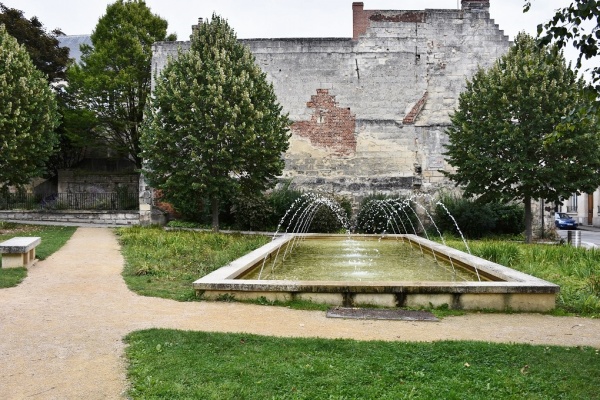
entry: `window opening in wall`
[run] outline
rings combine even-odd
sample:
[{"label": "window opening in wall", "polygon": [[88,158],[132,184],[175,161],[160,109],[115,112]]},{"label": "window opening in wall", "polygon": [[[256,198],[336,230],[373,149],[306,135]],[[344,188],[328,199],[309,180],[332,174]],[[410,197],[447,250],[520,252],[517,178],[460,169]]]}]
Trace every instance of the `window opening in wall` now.
[{"label": "window opening in wall", "polygon": [[567,207],[567,211],[568,213],[572,213],[577,212],[577,195],[575,192],[570,198]]}]

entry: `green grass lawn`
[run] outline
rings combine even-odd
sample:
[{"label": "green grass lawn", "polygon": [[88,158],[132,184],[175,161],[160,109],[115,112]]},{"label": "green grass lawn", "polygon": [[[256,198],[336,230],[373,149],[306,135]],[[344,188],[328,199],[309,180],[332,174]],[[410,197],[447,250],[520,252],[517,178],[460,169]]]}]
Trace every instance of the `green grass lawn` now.
[{"label": "green grass lawn", "polygon": [[247,235],[189,231],[167,231],[157,227],[130,227],[117,230],[126,264],[123,272],[123,276],[129,288],[141,295],[169,298],[181,301],[187,301],[197,299],[191,283],[196,280],[270,241],[269,237],[257,235]]},{"label": "green grass lawn", "polygon": [[[133,227],[118,229],[118,233],[126,261],[126,266],[123,275],[130,288],[143,295],[163,297],[178,300],[191,300],[195,298],[191,285],[193,281],[268,242],[270,238],[257,235],[250,236],[188,231],[165,231],[159,228],[147,228]],[[600,250],[589,250],[563,245],[522,244],[514,241],[485,240],[468,242],[473,254],[560,285],[561,290],[557,300],[556,314],[576,314],[589,317],[600,317]],[[448,245],[465,250],[462,242],[457,240],[446,240]]]},{"label": "green grass lawn", "polygon": [[[41,237],[41,242],[36,248],[36,259],[44,260],[63,246],[70,238],[77,228],[73,227],[49,226],[24,225],[0,221],[0,242],[4,241],[17,236],[36,236]],[[18,285],[27,275],[27,268],[11,268],[9,269],[0,269],[0,288],[12,287]]]},{"label": "green grass lawn", "polygon": [[599,399],[598,378],[600,371],[599,349],[463,342],[415,343],[294,338],[290,339],[242,334],[191,332],[154,329],[132,333],[126,337],[131,387],[129,395],[136,399],[454,399]]}]

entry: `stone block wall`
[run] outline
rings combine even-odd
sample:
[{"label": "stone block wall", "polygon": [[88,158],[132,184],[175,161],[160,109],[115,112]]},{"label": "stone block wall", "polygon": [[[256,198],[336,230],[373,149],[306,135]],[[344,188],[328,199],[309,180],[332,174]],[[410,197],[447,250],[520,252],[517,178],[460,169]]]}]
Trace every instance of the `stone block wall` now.
[{"label": "stone block wall", "polygon": [[[439,170],[449,169],[442,156],[447,138],[445,131],[450,122],[449,116],[458,104],[458,95],[464,89],[466,79],[472,76],[479,67],[488,67],[509,48],[509,40],[489,16],[489,2],[482,0],[463,0],[463,9],[457,10],[392,11],[365,10],[362,3],[353,3],[354,38],[266,39],[241,40],[253,53],[258,64],[273,84],[279,101],[292,120],[290,147],[285,156],[286,165],[282,178],[291,179],[296,187],[349,196],[356,200],[375,191],[390,194],[398,194],[416,189],[431,192],[449,184]],[[153,50],[153,76],[163,69],[169,57],[176,57],[178,49],[189,50],[189,42],[155,43]]]},{"label": "stone block wall", "polygon": [[44,210],[36,211],[23,211],[14,210],[10,211],[0,211],[0,220],[9,221],[28,221],[73,224],[104,224],[118,226],[138,225],[140,222],[140,216],[138,211],[51,211]]},{"label": "stone block wall", "polygon": [[139,184],[139,174],[135,173],[120,173],[114,172],[108,173],[104,173],[96,171],[89,171],[73,169],[67,169],[58,171],[58,193],[105,193],[116,192],[118,187],[119,190],[125,190],[130,193],[137,193]]}]

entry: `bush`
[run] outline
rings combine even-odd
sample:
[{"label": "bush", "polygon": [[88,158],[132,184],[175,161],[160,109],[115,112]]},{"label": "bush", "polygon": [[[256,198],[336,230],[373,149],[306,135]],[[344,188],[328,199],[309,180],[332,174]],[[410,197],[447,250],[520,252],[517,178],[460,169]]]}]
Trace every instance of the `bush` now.
[{"label": "bush", "polygon": [[442,233],[458,234],[457,225],[464,236],[471,238],[479,238],[495,234],[520,234],[524,229],[524,209],[519,205],[497,203],[499,202],[487,203],[474,199],[470,199],[452,195],[442,195],[439,201],[445,206],[445,208],[438,203],[435,208],[434,217],[435,222]]},{"label": "bush", "polygon": [[397,233],[406,233],[415,234],[415,230],[419,231],[418,216],[404,203],[405,199],[398,197],[392,197],[380,194],[373,194],[364,199],[361,203],[356,222],[356,228],[357,232],[366,234]]},{"label": "bush", "polygon": [[342,214],[346,214],[338,217],[337,213],[329,207],[324,205],[320,206],[316,213],[308,230],[309,232],[318,233],[336,233],[348,228],[340,219],[348,221],[350,218],[352,211],[351,202],[347,199],[342,197],[334,199],[340,206]]},{"label": "bush", "polygon": [[293,190],[289,188],[290,184],[287,183],[282,186],[268,193],[262,193],[252,196],[238,196],[235,200],[232,210],[236,228],[244,230],[269,231],[276,230],[281,220],[297,199],[302,196],[302,192],[297,190]]},{"label": "bush", "polygon": [[262,193],[258,195],[239,197],[235,200],[232,211],[234,218],[236,228],[243,230],[265,231],[270,230],[273,224],[274,216],[274,210],[269,201],[269,198]]}]

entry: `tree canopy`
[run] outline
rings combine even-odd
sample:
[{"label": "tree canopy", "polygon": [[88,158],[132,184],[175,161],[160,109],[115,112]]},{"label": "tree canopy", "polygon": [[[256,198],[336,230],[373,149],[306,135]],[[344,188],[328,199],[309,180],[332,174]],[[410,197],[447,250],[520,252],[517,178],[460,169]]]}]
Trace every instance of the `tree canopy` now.
[{"label": "tree canopy", "polygon": [[69,59],[69,49],[66,47],[60,47],[57,37],[65,34],[57,28],[49,32],[46,31],[42,23],[35,16],[29,20],[25,18],[21,10],[6,7],[4,4],[0,3],[0,24],[4,24],[8,33],[12,36],[17,39],[18,43],[24,45],[31,58],[34,66],[46,75],[49,82],[65,79],[65,74]]},{"label": "tree canopy", "polygon": [[[517,36],[513,47],[488,70],[479,70],[467,84],[466,90],[459,96],[459,107],[451,118],[452,125],[447,131],[449,138],[446,155],[449,163],[456,170],[445,174],[464,188],[466,196],[478,195],[488,199],[519,200],[524,201],[527,239],[531,241],[531,200],[536,198],[556,203],[576,192],[593,192],[600,184],[600,138],[596,116],[584,111],[590,99],[583,92],[584,84],[566,64],[563,56],[556,49],[540,48],[532,37],[522,33]],[[576,118],[566,118],[577,112]]]},{"label": "tree canopy", "polygon": [[43,175],[45,162],[54,151],[57,139],[54,129],[58,123],[57,106],[55,96],[42,72],[35,67],[24,47],[18,44],[17,40],[8,34],[4,26],[0,24],[0,189],[6,190],[8,186],[18,186],[28,183],[32,177]]},{"label": "tree canopy", "polygon": [[171,35],[167,38],[167,21],[152,13],[143,0],[118,0],[107,7],[106,14],[101,17],[91,36],[92,46],[82,46],[81,65],[75,65],[68,70],[69,92],[78,99],[78,103],[96,117],[95,126],[92,131],[97,139],[118,154],[128,156],[140,168],[142,164],[139,143],[139,130],[143,117],[143,111],[150,92],[152,43],[175,38]]},{"label": "tree canopy", "polygon": [[[568,6],[557,10],[553,18],[544,24],[539,24],[537,29],[540,40],[540,45],[544,46],[549,44],[554,41],[559,49],[563,49],[570,41],[579,52],[576,68],[581,68],[582,63],[582,59],[590,59],[596,57],[600,54],[600,1],[596,0],[574,0]],[[600,93],[600,64],[596,64],[596,66],[591,68],[591,72],[596,91]],[[524,11],[527,12],[531,7],[531,0],[525,0]]]},{"label": "tree canopy", "polygon": [[201,24],[193,34],[190,50],[171,60],[157,79],[153,98],[147,111],[142,137],[143,158],[146,162],[144,172],[152,185],[162,191],[165,197],[179,209],[201,208],[207,198],[211,205],[213,229],[218,230],[218,213],[220,200],[243,193],[255,193],[270,187],[285,166],[281,155],[288,149],[289,120],[278,103],[273,88],[257,65],[249,49],[237,41],[235,33],[224,19],[214,14],[211,21]]}]

